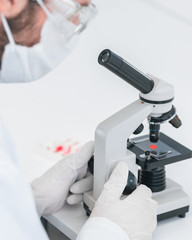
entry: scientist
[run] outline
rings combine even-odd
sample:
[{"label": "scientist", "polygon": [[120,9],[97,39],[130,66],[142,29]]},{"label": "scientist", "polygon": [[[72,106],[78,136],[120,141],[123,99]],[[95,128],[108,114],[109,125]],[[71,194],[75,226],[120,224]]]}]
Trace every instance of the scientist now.
[{"label": "scientist", "polygon": [[[48,238],[41,224],[39,216],[41,216],[53,213],[61,209],[67,200],[70,191],[76,196],[80,195],[86,190],[83,181],[87,171],[87,163],[93,154],[93,142],[88,142],[76,153],[68,155],[62,159],[55,165],[38,178],[33,181],[30,186],[28,185],[20,172],[16,155],[9,134],[1,119],[0,124],[0,210],[1,214],[0,219],[0,239],[13,240],[11,239],[28,240],[47,240]],[[116,167],[97,201],[90,217],[80,232],[77,238],[79,240],[94,240],[98,239],[123,240],[148,240],[152,239],[152,233],[156,225],[156,204],[151,198],[151,191],[146,187],[142,185],[137,188],[133,193],[126,198],[122,200],[121,195],[126,184],[128,173],[128,167],[126,163],[120,162]],[[46,23],[47,19],[42,10],[42,6],[36,4],[36,2],[27,0],[0,0],[0,8],[1,20],[0,24],[1,74],[3,71],[3,79],[7,75],[6,82],[19,82],[23,80],[18,78],[14,79],[12,75],[6,71],[10,71],[10,65],[18,66],[17,61],[23,64],[26,64],[28,53],[21,62],[23,52],[28,51],[31,46],[36,47],[41,41],[41,30],[43,22]],[[30,35],[34,26],[39,30],[39,36],[34,29],[34,34]],[[25,82],[33,80],[31,78],[25,78]],[[27,77],[24,75],[16,75],[16,77]],[[52,2],[62,2],[62,0],[56,0]],[[29,7],[34,11],[31,15]],[[41,65],[41,57],[37,63]],[[39,15],[39,21],[34,25],[37,19]],[[78,189],[74,188],[78,184]],[[34,24],[30,25],[32,21]],[[31,30],[28,29],[29,25]]]},{"label": "scientist", "polygon": [[90,7],[82,10],[81,19],[80,18],[81,5],[86,6],[91,0],[76,0],[76,3],[72,0],[20,0],[0,0],[0,10],[1,14],[0,25],[0,82],[4,83],[27,82],[35,80],[43,76],[61,62],[64,58],[72,49],[79,33],[85,28],[91,16],[91,14],[94,15],[94,7]]}]

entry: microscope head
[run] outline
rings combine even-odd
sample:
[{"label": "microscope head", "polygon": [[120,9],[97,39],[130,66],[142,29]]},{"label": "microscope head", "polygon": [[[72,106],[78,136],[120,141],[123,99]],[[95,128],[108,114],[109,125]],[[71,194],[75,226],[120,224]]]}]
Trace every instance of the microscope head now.
[{"label": "microscope head", "polygon": [[169,122],[173,127],[178,128],[182,125],[181,121],[176,113],[176,109],[175,108],[172,104],[172,102],[174,98],[174,87],[170,84],[150,75],[150,77],[154,82],[154,86],[151,92],[147,94],[140,93],[140,99],[146,103],[152,104],[153,105],[153,109],[151,113],[148,117],[149,127],[149,133],[150,141],[153,142],[157,142],[159,138],[160,125],[164,123]]},{"label": "microscope head", "polygon": [[157,142],[159,138],[160,123],[161,124],[167,121],[177,128],[181,126],[181,122],[176,114],[176,110],[172,104],[174,97],[174,87],[170,84],[155,77],[147,74],[147,75],[143,73],[139,70],[134,67],[129,63],[119,56],[114,53],[108,49],[104,49],[100,54],[98,58],[98,62],[112,72],[140,91],[140,96],[141,104],[145,105],[147,104],[151,105],[152,109],[151,113],[148,117],[150,133],[150,138],[151,142]]},{"label": "microscope head", "polygon": [[160,132],[160,124],[167,122],[169,122],[173,127],[178,128],[182,125],[182,123],[177,114],[176,115],[176,110],[173,104],[171,110],[165,113],[164,113],[160,116],[159,117],[155,117],[150,115],[148,116],[149,126],[149,137],[151,142],[157,142],[159,138]]}]

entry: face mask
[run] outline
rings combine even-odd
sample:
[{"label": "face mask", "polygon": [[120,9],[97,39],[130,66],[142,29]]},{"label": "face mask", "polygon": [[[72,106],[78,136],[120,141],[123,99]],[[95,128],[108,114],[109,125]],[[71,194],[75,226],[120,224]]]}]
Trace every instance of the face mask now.
[{"label": "face mask", "polygon": [[[8,83],[29,82],[38,79],[46,74],[50,71],[62,61],[70,52],[72,50],[77,39],[78,34],[83,30],[87,23],[88,19],[84,18],[84,23],[83,21],[77,25],[74,24],[71,16],[75,17],[75,13],[79,14],[76,7],[75,8],[70,5],[66,6],[66,2],[60,0],[56,0],[50,1],[50,4],[48,6],[50,10],[45,6],[42,0],[36,0],[46,13],[47,18],[41,32],[41,38],[40,42],[32,47],[28,47],[19,45],[15,43],[14,39],[7,21],[3,15],[1,15],[2,22],[8,38],[9,44],[5,46],[5,49],[3,54],[0,75],[0,83]],[[92,12],[94,14],[95,8]],[[91,12],[90,10],[86,12]]]}]

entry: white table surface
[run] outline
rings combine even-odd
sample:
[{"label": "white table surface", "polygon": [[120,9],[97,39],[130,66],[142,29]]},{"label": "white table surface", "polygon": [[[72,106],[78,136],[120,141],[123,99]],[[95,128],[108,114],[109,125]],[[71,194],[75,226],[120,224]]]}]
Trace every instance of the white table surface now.
[{"label": "white table surface", "polygon": [[[157,76],[169,82],[175,86],[175,97],[174,104],[183,123],[181,128],[175,129],[169,124],[161,125],[161,131],[188,147],[192,148],[191,126],[192,110],[192,26],[192,4],[190,0],[104,0],[94,0],[99,10],[98,15],[83,34],[74,51],[55,69],[49,74],[40,80],[29,84],[0,85],[0,113],[4,118],[11,131],[17,147],[22,169],[28,181],[38,176],[54,163],[34,156],[34,150],[37,145],[48,138],[69,137],[85,142],[90,139],[94,139],[94,132],[97,125],[103,120],[138,98],[138,91],[113,74],[105,69],[97,63],[98,54],[104,49],[108,48],[115,52],[144,72]],[[154,240],[178,240],[183,239],[192,240],[192,211],[190,210],[185,219],[174,218],[159,223],[154,234]],[[60,211],[48,217],[51,222],[64,233],[68,232],[71,239],[75,239],[75,235],[86,220],[86,216],[81,206],[73,208],[66,207]],[[192,159],[167,166],[167,176],[181,184],[192,200]],[[148,133],[148,127],[146,121],[144,133]]]}]

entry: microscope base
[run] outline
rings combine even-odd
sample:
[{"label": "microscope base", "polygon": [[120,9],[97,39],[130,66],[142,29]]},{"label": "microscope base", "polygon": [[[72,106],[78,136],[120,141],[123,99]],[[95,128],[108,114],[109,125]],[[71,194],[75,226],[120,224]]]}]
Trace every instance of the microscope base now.
[{"label": "microscope base", "polygon": [[[159,221],[172,217],[177,216],[182,218],[186,216],[185,215],[189,210],[189,205],[190,201],[189,198],[185,192],[183,191],[181,186],[172,180],[170,179],[166,179],[166,189],[160,192],[154,193],[153,192],[152,198],[158,203],[157,216],[157,220]],[[95,201],[93,198],[93,192],[91,191],[84,194],[84,207],[86,212],[88,216],[90,215],[95,203]]]},{"label": "microscope base", "polygon": [[190,211],[189,210],[189,206],[190,202],[188,195],[183,191],[181,186],[177,183],[170,179],[166,179],[166,189],[162,191],[155,193],[153,193],[152,198],[158,203],[157,216],[158,221],[166,219],[174,216],[185,217],[186,212]]},{"label": "microscope base", "polygon": [[86,212],[86,213],[88,217],[91,213],[94,207],[95,203],[95,201],[93,197],[93,191],[89,191],[89,192],[84,193],[83,202],[84,208]]}]

